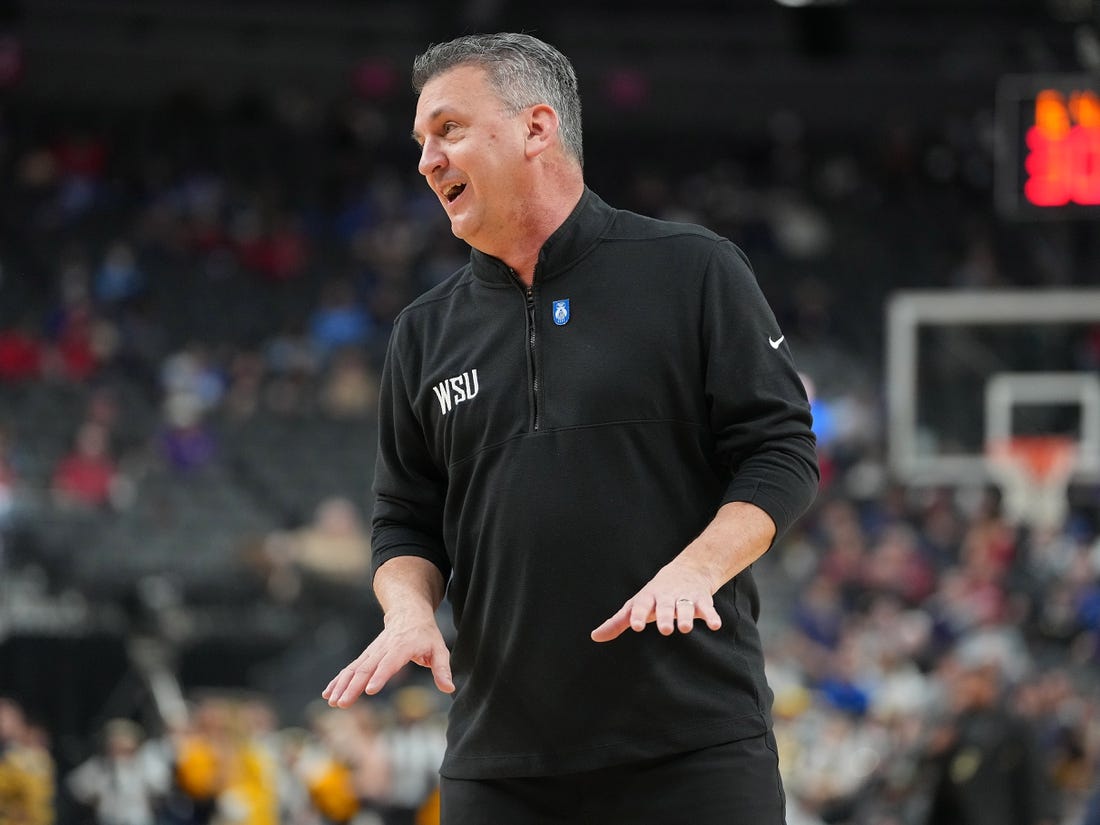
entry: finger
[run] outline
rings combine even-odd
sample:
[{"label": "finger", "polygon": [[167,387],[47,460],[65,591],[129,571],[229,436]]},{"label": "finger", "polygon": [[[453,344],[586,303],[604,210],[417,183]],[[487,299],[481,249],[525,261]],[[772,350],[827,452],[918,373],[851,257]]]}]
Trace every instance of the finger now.
[{"label": "finger", "polygon": [[368,695],[376,695],[392,677],[406,665],[411,659],[405,656],[400,656],[390,652],[383,656],[366,682],[363,691]]},{"label": "finger", "polygon": [[322,693],[323,698],[327,699],[331,705],[335,706],[336,702],[346,690],[357,671],[370,669],[368,665],[370,649],[368,648],[338,673],[330,682]]},{"label": "finger", "polygon": [[324,699],[329,699],[333,692],[336,685],[339,680],[339,674],[333,678],[323,690],[321,694]]},{"label": "finger", "polygon": [[354,669],[353,665],[349,665],[338,673],[330,683],[322,695],[329,701],[330,705],[335,705],[337,701],[343,693],[350,682],[354,674]]},{"label": "finger", "polygon": [[662,634],[666,636],[671,634],[675,630],[676,612],[680,605],[668,600],[662,600],[657,602],[655,613],[657,630]]},{"label": "finger", "polygon": [[450,659],[449,652],[445,645],[438,645],[433,653],[430,666],[437,689],[445,693],[453,693],[455,688],[450,667]]},{"label": "finger", "polygon": [[615,639],[630,627],[630,619],[631,603],[627,602],[622,608],[593,631],[590,637],[597,642],[606,642]]},{"label": "finger", "polygon": [[719,630],[722,625],[722,620],[712,602],[697,604],[696,609],[700,617],[705,621],[708,628],[713,631]]},{"label": "finger", "polygon": [[655,616],[656,601],[653,596],[643,596],[639,593],[630,602],[630,627],[636,632],[642,632],[648,623],[654,620]]},{"label": "finger", "polygon": [[680,633],[688,633],[692,631],[696,615],[697,607],[694,601],[686,599],[679,599],[676,603],[676,626]]},{"label": "finger", "polygon": [[359,668],[353,668],[349,667],[341,674],[339,682],[333,692],[332,696],[329,700],[329,704],[335,707],[346,708],[352,705],[363,693],[365,686],[371,678],[372,671]]}]

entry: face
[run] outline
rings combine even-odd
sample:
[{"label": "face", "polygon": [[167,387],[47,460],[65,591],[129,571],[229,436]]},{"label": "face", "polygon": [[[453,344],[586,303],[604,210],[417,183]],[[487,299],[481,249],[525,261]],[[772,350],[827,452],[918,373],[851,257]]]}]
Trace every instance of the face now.
[{"label": "face", "polygon": [[523,230],[526,211],[533,200],[526,146],[528,132],[525,121],[526,109],[514,115],[509,114],[491,87],[483,69],[473,66],[460,66],[434,77],[423,88],[417,104],[413,136],[421,147],[420,171],[448,214],[454,235],[487,254],[502,256],[512,238]]}]

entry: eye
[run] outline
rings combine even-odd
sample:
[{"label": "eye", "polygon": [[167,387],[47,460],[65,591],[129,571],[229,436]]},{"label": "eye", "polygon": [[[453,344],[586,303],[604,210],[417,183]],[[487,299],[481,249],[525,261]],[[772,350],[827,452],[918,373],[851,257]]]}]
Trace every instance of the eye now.
[{"label": "eye", "polygon": [[458,123],[451,121],[446,121],[441,128],[441,133],[444,135],[450,134],[454,130],[458,128]]}]

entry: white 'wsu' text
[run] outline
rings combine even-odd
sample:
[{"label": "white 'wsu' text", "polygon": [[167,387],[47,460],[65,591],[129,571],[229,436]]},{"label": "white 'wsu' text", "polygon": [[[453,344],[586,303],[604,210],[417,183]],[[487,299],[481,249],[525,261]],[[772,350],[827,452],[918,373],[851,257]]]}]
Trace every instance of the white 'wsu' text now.
[{"label": "white 'wsu' text", "polygon": [[441,412],[444,416],[454,407],[475,397],[479,391],[478,374],[476,368],[440,382],[432,388],[440,405]]}]

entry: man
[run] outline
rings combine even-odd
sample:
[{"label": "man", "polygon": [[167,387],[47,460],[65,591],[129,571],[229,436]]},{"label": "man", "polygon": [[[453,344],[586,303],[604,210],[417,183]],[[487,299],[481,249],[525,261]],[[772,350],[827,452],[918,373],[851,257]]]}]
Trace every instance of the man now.
[{"label": "man", "polygon": [[[817,471],[808,405],[784,339],[741,251],[700,226],[665,223],[610,208],[584,185],[579,96],[573,67],[557,50],[528,35],[467,36],[433,47],[415,61],[413,82],[419,96],[412,135],[421,147],[419,170],[441,201],[455,235],[473,247],[469,264],[412,303],[396,321],[382,378],[373,539],[375,590],[386,615],[384,630],[322,693],[332,706],[347,707],[364,693],[376,694],[409,660],[431,669],[438,689],[454,695],[441,783],[443,825],[575,823],[782,823],[784,814],[756,616],[759,597],[748,568],[807,507],[816,491]],[[450,654],[433,616],[447,590],[458,632]]]},{"label": "man", "polygon": [[955,717],[930,738],[930,759],[933,775],[929,807],[924,818],[927,825],[1050,825],[1063,820],[1058,810],[1057,796],[1048,779],[1039,742],[1029,724],[1005,705],[1005,667],[995,651],[973,639],[969,645],[962,644],[946,672],[947,690]]}]

